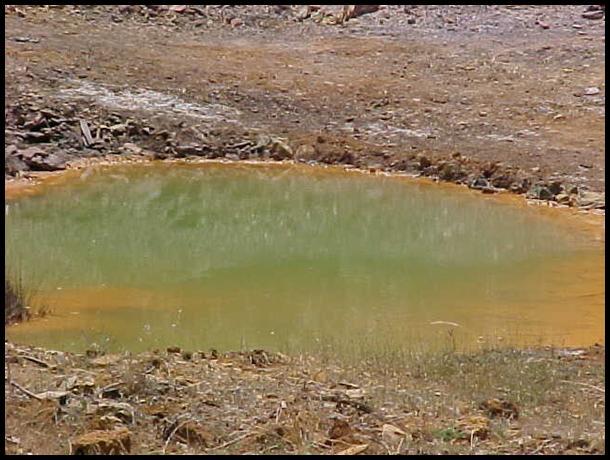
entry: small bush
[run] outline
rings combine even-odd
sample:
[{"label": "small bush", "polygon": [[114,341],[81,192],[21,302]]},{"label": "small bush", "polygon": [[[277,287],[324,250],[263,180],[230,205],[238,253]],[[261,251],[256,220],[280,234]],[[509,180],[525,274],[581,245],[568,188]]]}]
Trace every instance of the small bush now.
[{"label": "small bush", "polygon": [[26,320],[29,316],[29,312],[26,304],[26,300],[24,292],[20,287],[19,284],[12,283],[5,278],[5,325],[11,323]]}]

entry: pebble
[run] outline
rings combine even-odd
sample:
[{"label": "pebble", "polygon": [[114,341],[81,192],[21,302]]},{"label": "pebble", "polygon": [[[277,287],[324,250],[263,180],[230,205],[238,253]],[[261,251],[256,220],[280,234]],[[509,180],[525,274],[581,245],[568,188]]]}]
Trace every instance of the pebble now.
[{"label": "pebble", "polygon": [[585,89],[583,94],[587,96],[589,96],[596,95],[600,93],[600,89],[597,87],[589,87]]}]

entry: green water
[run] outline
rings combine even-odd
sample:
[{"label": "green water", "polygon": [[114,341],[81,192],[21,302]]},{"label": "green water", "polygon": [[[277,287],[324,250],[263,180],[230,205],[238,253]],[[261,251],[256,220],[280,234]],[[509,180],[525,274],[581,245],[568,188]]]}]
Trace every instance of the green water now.
[{"label": "green water", "polygon": [[[82,350],[94,343],[110,350],[139,350],[177,345],[190,350],[260,348],[308,352],[331,343],[337,351],[365,347],[436,347],[456,340],[463,346],[500,341],[524,343],[569,343],[603,337],[603,268],[603,250],[590,248],[584,236],[556,224],[533,210],[406,180],[303,169],[295,166],[274,167],[213,165],[196,166],[163,165],[102,169],[45,189],[43,193],[7,202],[5,227],[6,267],[22,276],[24,284],[36,289],[35,303],[51,306],[51,316],[7,329],[8,339],[60,349]],[[460,325],[430,324],[439,321],[455,322]]]}]

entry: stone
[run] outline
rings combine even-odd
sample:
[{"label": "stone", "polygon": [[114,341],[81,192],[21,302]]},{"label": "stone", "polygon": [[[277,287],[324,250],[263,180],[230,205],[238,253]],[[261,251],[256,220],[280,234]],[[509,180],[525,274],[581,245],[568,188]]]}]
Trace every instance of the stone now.
[{"label": "stone", "polygon": [[331,439],[339,439],[343,437],[347,436],[351,433],[351,429],[349,425],[346,421],[342,420],[335,420],[328,433],[328,437]]},{"label": "stone", "polygon": [[125,154],[132,155],[137,155],[142,153],[143,149],[135,144],[131,143],[125,143],[121,148],[121,149]]},{"label": "stone", "polygon": [[512,184],[513,184],[514,180],[514,178],[507,174],[502,174],[500,175],[495,177],[490,180],[491,184],[493,187],[505,189],[509,189]]},{"label": "stone", "polygon": [[169,7],[169,11],[176,13],[184,13],[187,9],[187,5],[172,5]]},{"label": "stone", "polygon": [[557,195],[562,192],[563,188],[563,187],[560,181],[554,181],[550,184],[549,184],[548,188],[553,195]]},{"label": "stone", "polygon": [[316,154],[316,150],[312,145],[308,144],[302,144],[297,147],[294,156],[295,160],[310,160],[315,158]]},{"label": "stone", "polygon": [[605,209],[605,193],[601,192],[594,192],[590,191],[580,190],[577,196],[576,201],[577,205],[581,207],[600,209]]},{"label": "stone", "polygon": [[355,18],[362,15],[371,13],[375,12],[379,10],[381,5],[345,5],[343,9],[342,16],[342,20],[346,21],[352,18]]},{"label": "stone", "polygon": [[25,161],[32,170],[51,171],[62,170],[66,168],[66,164],[69,159],[69,156],[63,153],[52,153],[44,156],[37,155]]},{"label": "stone", "polygon": [[281,160],[288,159],[293,157],[293,152],[289,145],[279,139],[274,139],[272,143],[270,148],[271,158],[277,160]]},{"label": "stone", "polygon": [[204,153],[204,149],[200,146],[196,144],[189,144],[187,145],[180,145],[175,147],[176,156],[180,157],[184,157],[188,155],[196,155],[200,156]]},{"label": "stone", "polygon": [[540,184],[536,184],[530,188],[527,193],[527,197],[530,198],[542,200],[552,200],[554,197],[553,193],[545,186]]},{"label": "stone", "polygon": [[600,93],[600,89],[597,87],[588,87],[583,91],[583,95],[588,96],[592,96],[597,95]]},{"label": "stone", "polygon": [[489,182],[483,177],[479,177],[472,181],[472,182],[470,186],[471,188],[476,189],[480,189],[489,188],[490,186]]},{"label": "stone", "polygon": [[95,412],[96,416],[104,416],[109,415],[115,417],[125,424],[132,424],[135,420],[135,413],[133,407],[129,404],[124,402],[104,401],[99,404]]},{"label": "stone", "polygon": [[16,156],[10,156],[5,158],[5,174],[14,175],[20,172],[29,169],[26,163]]},{"label": "stone", "polygon": [[538,21],[538,25],[543,29],[549,29],[550,27],[550,25],[549,24],[542,21]]},{"label": "stone", "polygon": [[595,20],[603,18],[604,14],[605,14],[604,11],[599,10],[597,11],[588,11],[583,13],[582,16],[583,18],[591,20]]},{"label": "stone", "polygon": [[460,174],[459,166],[452,163],[446,163],[439,168],[439,178],[443,180],[450,181],[457,179]]},{"label": "stone", "polygon": [[571,200],[571,199],[570,195],[563,193],[558,193],[555,198],[558,203],[563,204],[570,204]]},{"label": "stone", "polygon": [[420,169],[422,169],[422,170],[430,166],[431,166],[431,162],[426,156],[422,154],[418,154],[417,157],[417,161],[418,159]]},{"label": "stone", "polygon": [[119,123],[121,124],[116,124],[109,127],[110,132],[114,135],[118,135],[123,134],[127,131],[127,125],[125,124]]},{"label": "stone", "polygon": [[92,431],[76,438],[71,443],[71,454],[76,455],[94,455],[98,454],[109,455],[113,455],[129,453],[131,449],[131,433],[125,428],[116,430],[100,430]]}]

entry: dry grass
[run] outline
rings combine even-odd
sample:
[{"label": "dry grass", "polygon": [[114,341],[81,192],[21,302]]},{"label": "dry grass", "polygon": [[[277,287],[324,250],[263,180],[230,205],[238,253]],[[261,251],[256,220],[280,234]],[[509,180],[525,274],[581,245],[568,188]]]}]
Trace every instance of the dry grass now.
[{"label": "dry grass", "polygon": [[[5,388],[7,422],[6,436],[20,438],[17,445],[4,444],[11,452],[67,453],[70,441],[89,431],[124,426],[131,431],[131,453],[334,453],[364,449],[364,453],[583,453],[604,452],[604,419],[604,347],[595,347],[580,351],[549,349],[523,350],[490,350],[473,353],[442,352],[425,356],[403,353],[400,359],[386,357],[382,367],[375,367],[373,360],[349,363],[329,356],[287,355],[257,351],[224,354],[172,352],[109,355],[62,353],[8,344],[6,353],[13,381],[35,394],[50,390],[68,390],[67,402],[46,401],[55,409],[48,413],[37,400],[12,387]],[[510,408],[506,413],[494,413],[483,401],[495,401]],[[51,363],[47,368],[23,356]],[[110,413],[98,409],[110,404]]]},{"label": "dry grass", "polygon": [[16,322],[22,321],[29,318],[30,314],[27,306],[29,298],[27,293],[24,289],[19,277],[16,281],[9,281],[5,273],[5,325]]}]

